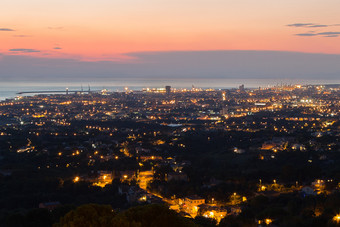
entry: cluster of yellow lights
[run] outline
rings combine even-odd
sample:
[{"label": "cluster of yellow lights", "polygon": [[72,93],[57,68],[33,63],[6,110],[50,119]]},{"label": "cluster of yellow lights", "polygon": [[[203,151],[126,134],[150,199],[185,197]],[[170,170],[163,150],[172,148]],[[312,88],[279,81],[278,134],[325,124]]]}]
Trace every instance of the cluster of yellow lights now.
[{"label": "cluster of yellow lights", "polygon": [[338,222],[336,223],[340,223],[340,214],[337,214],[337,215],[333,217],[333,221]]},{"label": "cluster of yellow lights", "polygon": [[64,102],[58,103],[61,105],[68,105],[72,103],[72,101],[66,101],[68,102]]},{"label": "cluster of yellow lights", "polygon": [[260,220],[259,219],[258,224],[262,224],[263,223],[267,225],[271,224],[272,223],[272,219],[266,218],[268,219]]},{"label": "cluster of yellow lights", "polygon": [[78,176],[74,178],[73,182],[75,182],[75,183],[79,181],[80,179]]},{"label": "cluster of yellow lights", "polygon": [[74,153],[73,151],[72,156],[79,155],[81,153],[78,151],[75,152]]}]

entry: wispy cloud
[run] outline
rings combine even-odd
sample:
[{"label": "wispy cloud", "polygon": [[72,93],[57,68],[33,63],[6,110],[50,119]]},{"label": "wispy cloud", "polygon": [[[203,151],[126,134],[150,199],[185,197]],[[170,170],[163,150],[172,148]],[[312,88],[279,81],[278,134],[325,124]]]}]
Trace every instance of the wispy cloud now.
[{"label": "wispy cloud", "polygon": [[48,27],[48,29],[55,30],[62,30],[65,28],[63,27],[59,26],[61,27]]},{"label": "wispy cloud", "polygon": [[13,37],[23,38],[30,37],[32,36],[26,35],[13,35]]},{"label": "wispy cloud", "polygon": [[339,26],[340,24],[332,24],[328,25],[324,24],[308,23],[295,23],[291,24],[285,25],[291,27],[306,28],[321,28],[335,26]]},{"label": "wispy cloud", "polygon": [[317,24],[308,26],[309,27],[315,28],[322,27],[328,27],[333,25],[324,25]]},{"label": "wispy cloud", "polygon": [[320,32],[322,33],[318,33],[318,35],[340,35],[340,32]]},{"label": "wispy cloud", "polygon": [[326,35],[323,37],[331,37],[331,38],[335,37],[339,37],[339,35]]},{"label": "wispy cloud", "polygon": [[61,50],[63,48],[59,47],[54,47],[53,49],[57,50]]},{"label": "wispy cloud", "polygon": [[295,23],[293,24],[289,24],[286,26],[293,27],[308,27],[315,24],[311,23]]},{"label": "wispy cloud", "polygon": [[0,28],[0,31],[15,31],[15,30],[8,28]]},{"label": "wispy cloud", "polygon": [[9,49],[9,51],[14,52],[27,53],[31,53],[40,52],[39,50],[33,49],[18,48],[14,49]]},{"label": "wispy cloud", "polygon": [[319,34],[311,33],[300,33],[298,34],[294,34],[297,36],[308,36],[306,37],[311,36],[316,36]]},{"label": "wispy cloud", "polygon": [[308,37],[313,37],[317,36],[326,37],[338,37],[340,36],[340,32],[338,32],[322,31],[322,28],[334,27],[335,26],[340,26],[340,24],[332,24],[328,25],[324,24],[306,23],[295,23],[293,24],[289,24],[285,26],[300,28],[321,28],[317,30],[319,31],[307,31],[295,34],[294,34],[295,36]]},{"label": "wispy cloud", "polygon": [[308,33],[304,33],[294,34],[297,36],[308,36],[306,37],[315,36],[330,37],[338,37],[340,36],[340,32],[322,32],[316,33],[310,32]]}]

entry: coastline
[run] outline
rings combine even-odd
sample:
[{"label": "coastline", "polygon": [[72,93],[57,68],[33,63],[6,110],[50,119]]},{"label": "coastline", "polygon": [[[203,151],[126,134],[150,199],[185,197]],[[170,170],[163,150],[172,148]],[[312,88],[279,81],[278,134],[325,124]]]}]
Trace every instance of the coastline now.
[{"label": "coastline", "polygon": [[[244,84],[245,88],[251,88],[279,86],[283,84],[292,85],[296,84],[307,85],[333,85],[340,84],[340,80],[310,80],[288,79],[279,80],[277,79],[213,79],[209,80],[205,79],[187,79],[147,80],[133,80],[129,79],[125,80],[112,80],[106,83],[104,82],[70,82],[66,83],[54,82],[40,83],[10,82],[0,83],[0,101],[7,99],[16,98],[18,92],[38,91],[45,90],[43,91],[65,90],[67,88],[71,90],[82,90],[87,91],[89,85],[92,90],[99,90],[106,89],[109,91],[124,91],[124,88],[127,87],[132,90],[141,90],[144,88],[151,88],[164,87],[168,85],[174,88],[190,88],[194,87],[201,88],[225,89],[238,88],[239,85]],[[35,95],[33,93],[28,95]]]}]

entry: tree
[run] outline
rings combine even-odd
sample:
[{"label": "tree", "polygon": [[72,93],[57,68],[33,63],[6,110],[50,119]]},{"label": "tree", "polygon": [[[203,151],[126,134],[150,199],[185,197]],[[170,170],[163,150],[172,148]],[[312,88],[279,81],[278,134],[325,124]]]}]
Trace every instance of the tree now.
[{"label": "tree", "polygon": [[54,227],[117,227],[160,227],[158,226],[166,227],[170,227],[174,226],[179,227],[195,227],[194,222],[186,218],[182,217],[174,211],[170,210],[165,205],[154,204],[143,206],[133,207],[125,211],[116,214],[109,205],[86,204],[81,206],[76,209],[71,211],[61,218],[59,223],[55,224]]},{"label": "tree", "polygon": [[88,205],[83,205],[74,210],[71,211],[64,216],[60,219],[60,223],[56,224],[55,223],[55,227],[95,227],[99,226],[104,227],[110,227],[114,226],[113,224],[113,220],[115,213],[111,206],[109,205],[87,204]]},{"label": "tree", "polygon": [[196,226],[193,221],[190,220],[179,215],[174,211],[170,210],[167,206],[158,204],[150,204],[152,205],[140,206],[131,208],[117,215],[114,220],[114,226],[145,227],[160,227],[158,226],[167,227],[174,227],[172,226],[181,227],[194,227]]},{"label": "tree", "polygon": [[25,222],[25,217],[21,214],[15,213],[17,214],[12,214],[7,216],[5,220],[5,226],[10,227],[23,227]]},{"label": "tree", "polygon": [[247,219],[240,217],[238,217],[230,215],[228,217],[227,215],[224,219],[223,218],[219,224],[219,227],[256,227],[257,225],[254,220],[255,219]]},{"label": "tree", "polygon": [[196,224],[201,225],[199,226],[210,227],[216,227],[217,223],[215,219],[202,217],[203,216],[197,216],[194,220]]},{"label": "tree", "polygon": [[23,226],[42,227],[51,226],[53,222],[51,213],[46,209],[33,209],[35,210],[30,210],[26,215],[25,221],[25,225]]}]

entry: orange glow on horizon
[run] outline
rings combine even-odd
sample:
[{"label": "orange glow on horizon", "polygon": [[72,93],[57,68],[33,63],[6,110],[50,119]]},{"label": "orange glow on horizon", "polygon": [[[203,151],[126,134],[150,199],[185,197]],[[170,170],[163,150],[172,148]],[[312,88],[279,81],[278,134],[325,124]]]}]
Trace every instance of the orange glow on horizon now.
[{"label": "orange glow on horizon", "polygon": [[[339,37],[307,36],[296,36],[295,34],[314,32],[340,32],[340,26],[333,25],[340,21],[340,17],[336,9],[340,8],[340,3],[330,0],[325,0],[324,4],[311,3],[304,0],[298,2],[290,0],[283,2],[269,2],[265,0],[260,0],[255,3],[251,0],[247,0],[240,2],[228,2],[220,0],[205,1],[201,0],[171,1],[142,0],[114,1],[100,0],[96,3],[88,0],[84,0],[81,5],[64,0],[52,0],[47,3],[41,0],[26,1],[22,0],[5,0],[2,4],[5,11],[0,14],[1,27],[8,28],[14,31],[0,31],[0,53],[25,55],[48,58],[66,58],[86,60],[103,60],[124,61],[134,59],[126,54],[131,52],[160,51],[233,50],[269,50],[340,54]],[[290,27],[286,24],[309,22],[330,25],[326,28],[312,28]],[[26,49],[35,50],[40,52],[32,52],[8,51],[12,49]],[[18,16],[14,17],[13,12]]]}]

